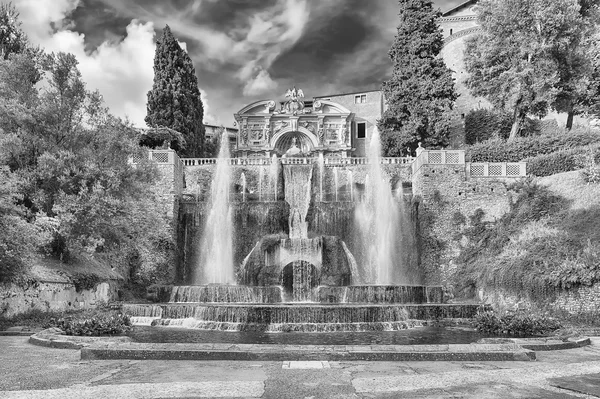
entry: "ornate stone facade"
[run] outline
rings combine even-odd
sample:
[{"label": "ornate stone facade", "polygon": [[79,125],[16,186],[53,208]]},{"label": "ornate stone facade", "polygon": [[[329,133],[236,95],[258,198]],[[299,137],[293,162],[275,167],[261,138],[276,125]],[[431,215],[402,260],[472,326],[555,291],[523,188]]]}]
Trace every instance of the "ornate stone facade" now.
[{"label": "ornate stone facade", "polygon": [[302,90],[294,88],[288,90],[285,96],[287,100],[281,103],[278,109],[274,100],[264,100],[253,103],[245,107],[234,115],[239,128],[236,152],[237,157],[270,157],[274,154],[283,157],[290,148],[297,146],[300,151],[296,156],[315,156],[321,153],[325,156],[332,157],[347,157],[351,155],[352,149],[349,131],[355,115],[342,105],[326,100],[304,101],[304,94]]}]

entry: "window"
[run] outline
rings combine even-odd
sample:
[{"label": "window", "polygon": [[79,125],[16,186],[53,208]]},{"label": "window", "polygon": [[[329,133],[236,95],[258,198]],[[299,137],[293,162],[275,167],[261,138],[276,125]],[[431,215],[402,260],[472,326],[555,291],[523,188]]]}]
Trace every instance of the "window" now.
[{"label": "window", "polygon": [[357,139],[365,139],[366,137],[366,122],[356,123],[357,131]]},{"label": "window", "polygon": [[450,29],[450,37],[453,33],[453,29]]},{"label": "window", "polygon": [[363,94],[359,95],[355,95],[355,100],[354,98],[355,104],[366,103],[366,94]]}]

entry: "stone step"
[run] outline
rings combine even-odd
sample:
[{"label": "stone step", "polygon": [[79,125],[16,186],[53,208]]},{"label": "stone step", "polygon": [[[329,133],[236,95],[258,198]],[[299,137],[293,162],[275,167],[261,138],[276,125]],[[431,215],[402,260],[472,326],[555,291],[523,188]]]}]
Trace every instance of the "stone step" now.
[{"label": "stone step", "polygon": [[469,344],[435,345],[366,345],[362,346],[342,345],[274,345],[242,344],[178,344],[122,343],[124,344],[92,345],[81,349],[81,360],[109,360],[120,359],[143,360],[241,360],[264,361],[341,361],[358,360],[381,361],[532,361],[536,359],[535,352],[523,348],[515,344]]}]

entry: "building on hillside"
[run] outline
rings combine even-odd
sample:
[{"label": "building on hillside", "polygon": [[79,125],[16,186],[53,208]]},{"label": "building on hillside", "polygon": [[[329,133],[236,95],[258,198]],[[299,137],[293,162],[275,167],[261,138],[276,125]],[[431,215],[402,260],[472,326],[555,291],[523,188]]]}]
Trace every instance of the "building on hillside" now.
[{"label": "building on hillside", "polygon": [[[223,126],[212,125],[208,124],[204,124],[205,130],[205,139],[212,139],[220,130]],[[230,145],[232,149],[237,145],[237,141],[238,129],[231,127],[224,127],[229,135]]]},{"label": "building on hillside", "polygon": [[353,150],[353,156],[362,157],[366,156],[366,145],[379,119],[381,118],[385,109],[384,93],[380,90],[369,90],[366,91],[326,95],[315,97],[315,100],[323,100],[332,101],[345,107],[353,113],[354,117],[351,126],[351,143]]},{"label": "building on hillside", "polygon": [[453,72],[456,90],[459,95],[452,112],[451,129],[451,139],[450,146],[456,148],[464,144],[464,120],[467,113],[472,110],[492,107],[491,103],[484,98],[472,96],[466,85],[467,74],[463,56],[467,40],[474,35],[481,31],[476,15],[475,8],[477,0],[468,0],[443,13],[439,20],[439,24],[444,36],[444,46],[441,54],[446,64]]},{"label": "building on hillside", "polygon": [[[456,89],[460,95],[455,104],[452,117],[451,147],[457,148],[464,143],[464,116],[473,109],[491,108],[492,104],[483,97],[474,97],[466,86],[466,81],[468,76],[464,62],[464,54],[467,40],[481,31],[476,14],[476,8],[478,0],[468,0],[444,12],[439,20],[439,24],[443,32],[444,40],[444,46],[442,52],[442,56],[446,64],[454,73]],[[559,125],[565,126],[567,115],[550,112],[545,119],[555,119]],[[574,123],[588,125],[589,121],[584,118],[576,116]]]},{"label": "building on hillside", "polygon": [[338,157],[365,156],[365,145],[373,131],[377,121],[382,115],[384,109],[383,92],[377,90],[319,96],[305,102],[302,90],[294,88],[285,93],[287,100],[278,103],[273,100],[263,100],[248,105],[234,115],[239,128],[236,151],[237,157],[269,157],[275,154],[282,156],[289,154],[315,155],[321,153],[327,157]]}]

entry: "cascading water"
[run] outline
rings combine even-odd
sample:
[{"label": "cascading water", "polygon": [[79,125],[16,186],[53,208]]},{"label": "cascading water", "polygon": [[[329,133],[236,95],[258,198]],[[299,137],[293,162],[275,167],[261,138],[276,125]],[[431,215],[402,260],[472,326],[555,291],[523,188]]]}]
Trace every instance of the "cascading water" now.
[{"label": "cascading water", "polygon": [[324,157],[322,152],[320,152],[318,157],[319,175],[319,187],[320,201],[322,202],[324,201],[323,184],[324,174],[325,168],[324,161]]},{"label": "cascading water", "polygon": [[247,184],[246,177],[244,172],[242,172],[240,178],[240,182],[242,190],[242,201],[245,202],[246,202],[246,190]]},{"label": "cascading water", "polygon": [[229,195],[232,178],[232,170],[229,160],[229,139],[227,134],[223,133],[221,138],[219,154],[216,163],[216,168],[211,185],[211,195],[208,214],[200,245],[199,259],[193,277],[193,284],[235,284],[232,241],[234,232],[232,218],[232,211],[230,206]]},{"label": "cascading water", "polygon": [[402,202],[395,199],[392,193],[391,186],[381,167],[381,145],[378,130],[376,126],[371,137],[368,149],[369,172],[365,184],[365,194],[356,211],[356,216],[361,232],[364,253],[363,260],[365,264],[364,277],[368,284],[387,285],[394,283],[394,267],[399,268],[400,259],[395,252],[400,244],[399,216]]},{"label": "cascading water", "polygon": [[289,223],[290,231],[289,235],[291,239],[302,238],[308,238],[308,226],[306,220],[306,216],[308,212],[311,198],[312,165],[284,165],[285,183],[285,200],[290,206],[290,218]]},{"label": "cascading water", "polygon": [[334,187],[333,187],[335,194],[335,202],[338,202],[338,187],[339,181],[338,172],[338,168],[336,167],[333,168],[334,182]]},{"label": "cascading water", "polygon": [[279,162],[276,154],[273,154],[270,165],[269,170],[269,181],[272,188],[273,196],[273,201],[277,201],[277,191],[279,171]]},{"label": "cascading water", "polygon": [[351,170],[349,168],[347,171],[347,176],[349,188],[349,199],[351,202],[354,201],[354,183],[353,174]]}]

